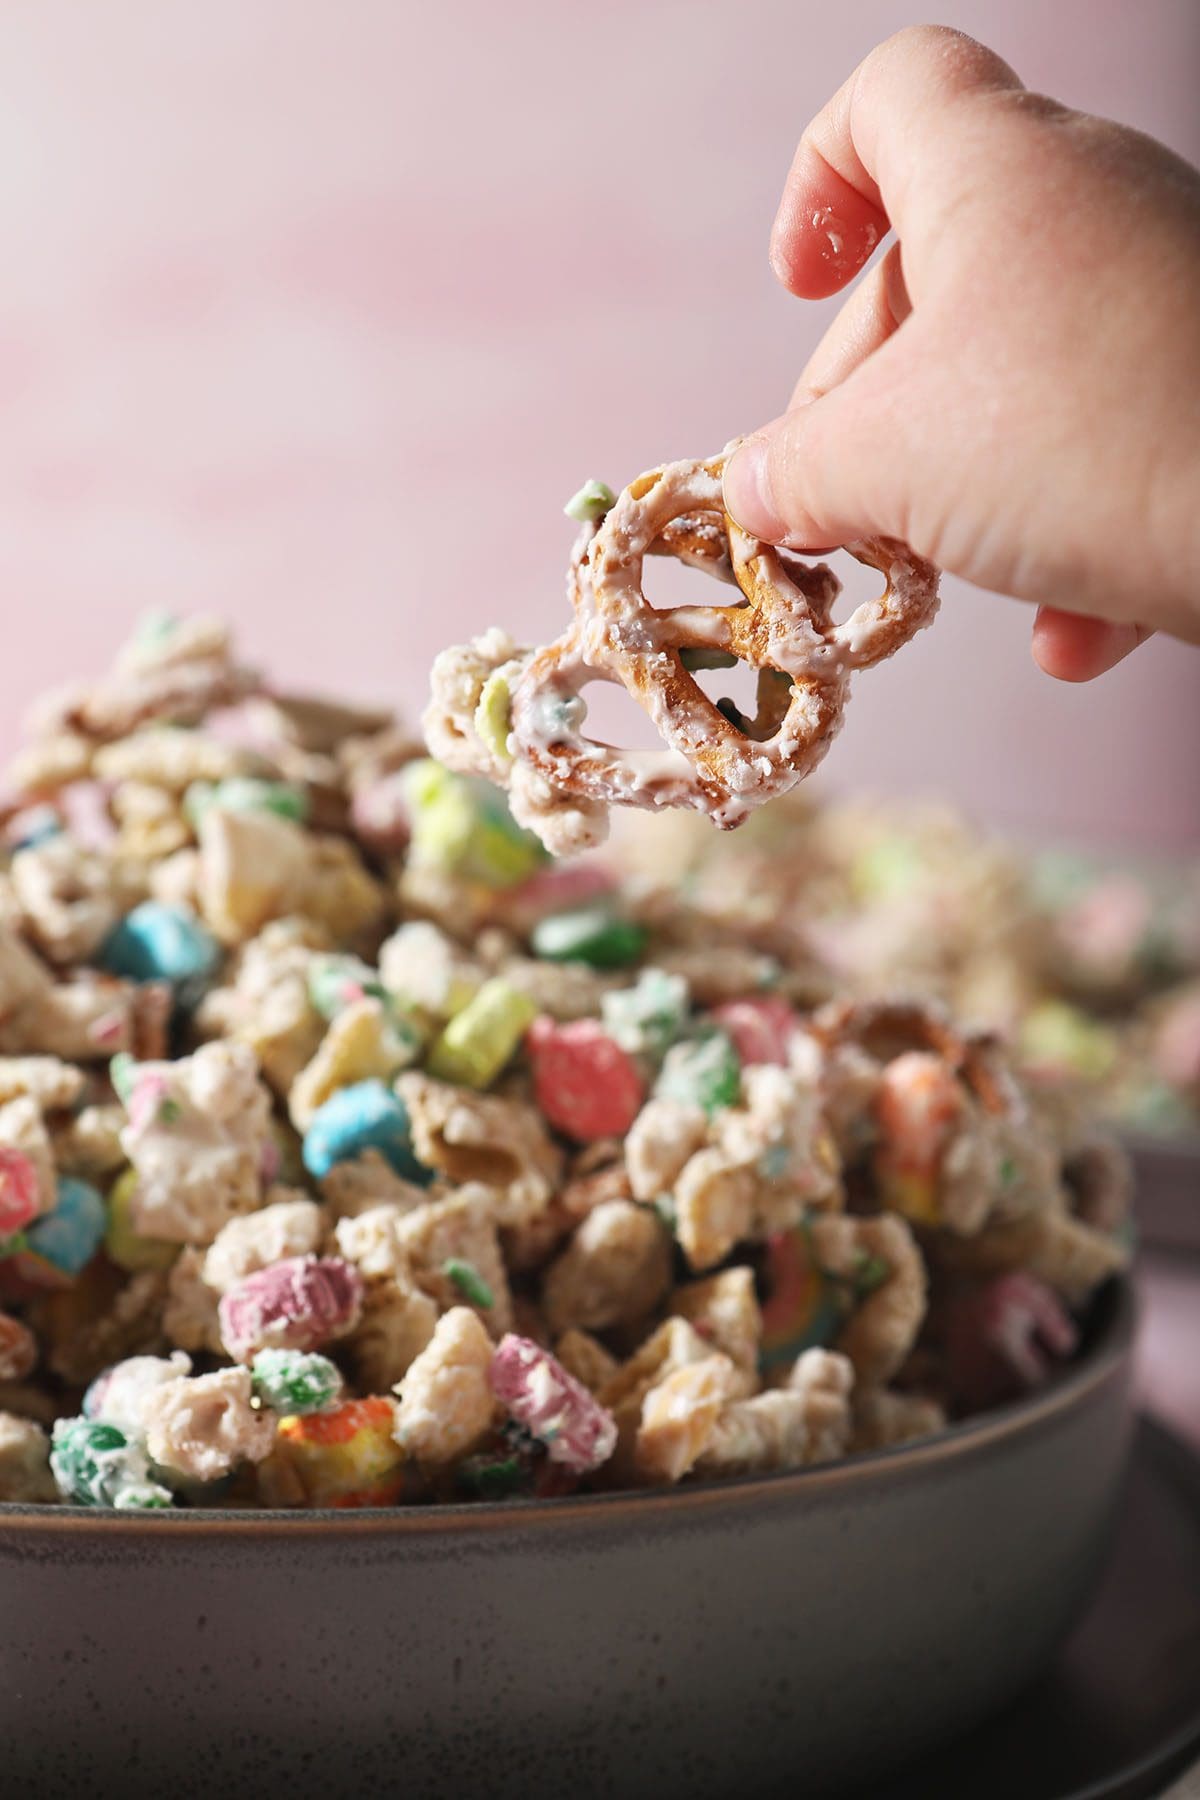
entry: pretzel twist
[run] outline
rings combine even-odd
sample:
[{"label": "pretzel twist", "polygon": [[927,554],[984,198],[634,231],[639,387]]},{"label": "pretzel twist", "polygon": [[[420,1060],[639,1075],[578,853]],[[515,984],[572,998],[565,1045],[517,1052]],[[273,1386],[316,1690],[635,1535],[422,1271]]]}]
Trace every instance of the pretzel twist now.
[{"label": "pretzel twist", "polygon": [[[532,654],[513,691],[510,747],[555,790],[591,803],[690,807],[707,812],[723,829],[738,825],[754,806],[786,791],[820,762],[841,722],[851,673],[887,657],[932,618],[937,606],[937,572],[899,543],[878,537],[845,546],[855,558],[885,574],[885,592],[836,625],[829,615],[841,586],[826,565],[810,568],[745,533],[723,509],[724,455],[704,461],[680,461],[642,475],[623,492],[601,523],[585,526],[574,548],[567,582],[574,623],[555,643]],[[649,715],[667,745],[665,751],[627,751],[584,738],[582,688],[592,680],[619,682]],[[646,554],[664,552],[737,586],[741,598],[727,605],[652,607],[641,589]],[[728,654],[758,671],[756,714],[752,720],[708,699],[683,658],[686,651]]]}]

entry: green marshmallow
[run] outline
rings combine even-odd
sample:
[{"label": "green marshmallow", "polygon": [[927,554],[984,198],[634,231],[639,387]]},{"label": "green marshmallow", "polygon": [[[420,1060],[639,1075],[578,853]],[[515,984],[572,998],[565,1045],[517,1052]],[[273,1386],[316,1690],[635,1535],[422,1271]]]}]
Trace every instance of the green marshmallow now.
[{"label": "green marshmallow", "polygon": [[421,759],[409,765],[402,780],[411,815],[411,860],[493,887],[504,887],[522,881],[549,861],[548,854],[535,836],[516,825],[499,790],[483,779],[455,775],[430,759]]},{"label": "green marshmallow", "polygon": [[198,826],[205,815],[213,808],[237,812],[266,811],[299,824],[305,824],[309,814],[309,801],[306,792],[295,784],[252,777],[238,776],[227,778],[216,783],[195,782],[188,788],[183,801],[183,812],[193,826]]},{"label": "green marshmallow", "polygon": [[609,512],[616,502],[616,495],[604,482],[590,478],[565,504],[564,513],[569,517],[581,523],[599,521]]},{"label": "green marshmallow", "polygon": [[508,748],[508,738],[511,727],[511,692],[507,678],[500,670],[495,670],[483,685],[473,718],[473,724],[477,735],[499,765],[506,767],[512,763],[513,757]]},{"label": "green marshmallow", "polygon": [[326,1356],[293,1350],[268,1348],[257,1352],[251,1363],[252,1394],[266,1407],[283,1415],[304,1415],[328,1410],[336,1404],[342,1391],[342,1376],[336,1365]]},{"label": "green marshmallow", "polygon": [[347,1006],[365,997],[387,1000],[378,971],[351,954],[316,954],[309,965],[307,982],[309,998],[314,1009],[325,1019],[332,1019]]},{"label": "green marshmallow", "polygon": [[426,1063],[427,1072],[436,1079],[478,1090],[489,1087],[513,1056],[538,1009],[530,998],[499,977],[487,981],[463,1010],[453,1017],[433,1045]]},{"label": "green marshmallow", "polygon": [[80,1417],[58,1420],[54,1426],[50,1459],[51,1469],[62,1496],[75,1504],[133,1510],[166,1508],[174,1503],[170,1492],[149,1479],[149,1466],[143,1449],[114,1424]]},{"label": "green marshmallow", "polygon": [[684,977],[651,967],[643,970],[633,986],[604,994],[601,1003],[603,1024],[609,1036],[628,1054],[661,1058],[683,1030],[689,1007],[688,985]]},{"label": "green marshmallow", "polygon": [[553,914],[539,921],[531,933],[531,946],[536,956],[549,961],[582,961],[597,969],[619,968],[635,963],[644,949],[648,936],[647,928],[633,921],[621,918],[604,907],[589,907]]},{"label": "green marshmallow", "polygon": [[741,1079],[740,1063],[734,1043],[725,1032],[715,1029],[674,1045],[667,1053],[655,1090],[656,1097],[673,1099],[687,1105],[698,1106],[709,1115],[721,1109],[735,1105],[740,1095]]}]

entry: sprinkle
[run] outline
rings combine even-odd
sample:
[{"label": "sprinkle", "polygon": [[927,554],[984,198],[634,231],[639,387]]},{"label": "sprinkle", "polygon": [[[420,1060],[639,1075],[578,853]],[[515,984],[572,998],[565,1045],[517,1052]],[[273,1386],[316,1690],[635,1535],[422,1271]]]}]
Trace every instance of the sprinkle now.
[{"label": "sprinkle", "polygon": [[482,1309],[490,1309],[494,1304],[494,1295],[490,1286],[470,1263],[457,1258],[450,1258],[443,1264],[442,1272],[454,1284],[469,1303]]}]

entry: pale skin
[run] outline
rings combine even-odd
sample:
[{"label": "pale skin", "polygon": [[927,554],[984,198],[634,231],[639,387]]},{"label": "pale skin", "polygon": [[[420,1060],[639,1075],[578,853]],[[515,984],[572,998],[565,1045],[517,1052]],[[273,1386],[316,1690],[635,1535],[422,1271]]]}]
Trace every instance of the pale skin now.
[{"label": "pale skin", "polygon": [[1033,657],[1045,672],[1065,680],[1086,680],[1110,668],[1155,629],[1200,643],[1200,174],[1153,139],[1029,92],[996,54],[956,31],[924,25],[901,32],[875,49],[803,132],[770,238],[776,276],[798,298],[821,299],[848,287],[890,229],[896,238],[855,286],[801,375],[785,414],[752,434],[725,471],[726,505],[756,535],[803,551],[879,533],[895,536],[970,583],[1034,603]]}]

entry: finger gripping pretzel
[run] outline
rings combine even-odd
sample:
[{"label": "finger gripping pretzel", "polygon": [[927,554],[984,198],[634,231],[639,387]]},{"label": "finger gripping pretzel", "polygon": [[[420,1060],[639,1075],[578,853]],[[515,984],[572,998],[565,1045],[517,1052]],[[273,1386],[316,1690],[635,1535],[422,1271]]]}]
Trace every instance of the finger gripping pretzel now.
[{"label": "finger gripping pretzel", "polygon": [[[753,807],[787,790],[819,763],[841,721],[851,671],[883,659],[930,620],[937,606],[937,572],[900,545],[878,538],[846,546],[853,556],[886,574],[885,592],[838,625],[829,616],[840,585],[827,567],[808,568],[745,533],[723,509],[723,456],[703,461],[681,461],[643,475],[623,492],[600,524],[586,527],[575,546],[567,585],[575,620],[559,640],[534,654],[515,683],[509,747],[556,790],[583,800],[645,807],[682,806],[703,810],[725,829],[741,823]],[[581,735],[582,687],[592,680],[618,681],[648,713],[666,743],[666,751],[638,752],[593,742]],[[692,566],[735,583],[741,596],[730,605],[652,607],[642,590],[643,558],[650,552],[673,554]],[[756,716],[745,720],[728,702],[717,705],[701,690],[684,656],[687,651],[729,655],[758,671]]]}]

